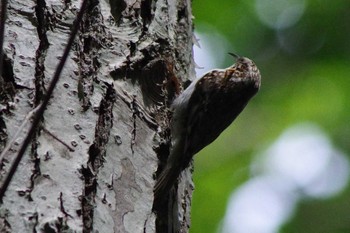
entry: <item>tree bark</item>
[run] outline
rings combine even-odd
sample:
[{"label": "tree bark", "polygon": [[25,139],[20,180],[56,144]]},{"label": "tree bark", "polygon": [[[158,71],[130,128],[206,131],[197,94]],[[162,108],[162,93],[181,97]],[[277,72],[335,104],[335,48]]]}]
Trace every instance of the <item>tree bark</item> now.
[{"label": "tree bark", "polygon": [[[30,146],[17,169],[7,190],[0,208],[0,232],[172,232],[176,231],[187,232],[190,224],[189,216],[192,191],[191,171],[186,169],[172,196],[162,203],[154,203],[153,188],[157,177],[168,156],[171,137],[169,126],[170,115],[169,105],[180,90],[183,82],[194,76],[194,65],[192,57],[192,17],[190,0],[90,0],[72,50],[56,88]],[[8,4],[4,49],[3,74],[0,80],[0,151],[9,143],[28,114],[41,102],[65,47],[81,1],[41,0],[33,1],[11,0]],[[1,162],[0,173],[2,182],[30,125],[29,120]]]}]

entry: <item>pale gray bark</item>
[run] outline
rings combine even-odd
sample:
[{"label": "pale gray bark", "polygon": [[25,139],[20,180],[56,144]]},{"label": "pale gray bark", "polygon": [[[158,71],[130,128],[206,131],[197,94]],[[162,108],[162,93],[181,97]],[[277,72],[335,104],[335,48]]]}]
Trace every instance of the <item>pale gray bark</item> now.
[{"label": "pale gray bark", "polygon": [[[164,207],[156,214],[153,210],[153,190],[159,158],[165,159],[169,149],[168,116],[167,106],[175,94],[177,78],[181,83],[194,76],[192,53],[192,17],[190,0],[91,0],[74,46],[37,133],[19,166],[6,193],[0,208],[0,232],[163,232],[165,225],[177,224],[178,217],[182,232],[188,232],[192,185],[190,171],[186,170],[179,185],[176,213],[169,214],[172,208]],[[6,56],[3,77],[0,81],[0,151],[12,139],[25,117],[40,103],[62,53],[81,1],[41,0],[34,1],[10,0],[8,6],[4,50]],[[29,122],[20,134],[0,167],[1,176],[5,175],[29,126]]]}]

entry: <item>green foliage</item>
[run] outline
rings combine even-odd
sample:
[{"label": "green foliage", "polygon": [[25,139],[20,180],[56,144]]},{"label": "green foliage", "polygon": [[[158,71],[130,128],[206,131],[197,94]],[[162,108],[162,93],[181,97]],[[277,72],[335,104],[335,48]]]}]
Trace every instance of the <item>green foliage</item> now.
[{"label": "green foliage", "polygon": [[[306,121],[316,123],[327,132],[338,148],[350,154],[350,126],[349,122],[350,110],[350,83],[349,79],[350,67],[350,31],[349,27],[350,17],[350,2],[346,0],[329,1],[323,0],[306,0],[304,11],[300,19],[292,26],[280,29],[270,28],[260,20],[256,12],[256,1],[210,0],[194,0],[193,11],[195,18],[195,28],[200,32],[209,25],[225,37],[238,54],[252,58],[256,62],[262,73],[262,89],[235,122],[211,145],[196,156],[194,177],[196,186],[193,203],[191,233],[207,233],[216,232],[225,213],[228,199],[232,191],[249,178],[249,170],[251,159],[255,152],[273,142],[281,132],[291,125]],[[311,233],[316,232],[349,232],[348,219],[350,198],[345,194],[331,200],[317,201],[306,201],[298,207],[295,216],[281,231],[286,233],[293,232]],[[320,226],[314,229],[308,218]],[[227,61],[222,66],[232,63],[231,57],[227,56]]]}]

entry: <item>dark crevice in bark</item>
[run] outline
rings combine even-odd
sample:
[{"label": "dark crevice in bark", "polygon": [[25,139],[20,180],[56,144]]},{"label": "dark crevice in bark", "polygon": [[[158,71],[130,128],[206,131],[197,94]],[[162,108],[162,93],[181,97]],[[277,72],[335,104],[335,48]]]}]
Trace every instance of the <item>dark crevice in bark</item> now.
[{"label": "dark crevice in bark", "polygon": [[64,4],[63,12],[64,11],[65,11],[69,9],[70,7],[71,9],[71,0],[63,0]]},{"label": "dark crevice in bark", "polygon": [[39,105],[43,98],[45,90],[44,83],[45,75],[44,70],[45,72],[45,68],[44,61],[45,63],[46,54],[49,44],[48,39],[46,34],[49,27],[49,19],[45,0],[38,0],[35,9],[37,20],[37,31],[40,41],[39,46],[36,52],[36,56],[35,79],[35,106]]},{"label": "dark crevice in bark", "polygon": [[74,217],[68,213],[67,212],[65,209],[64,205],[63,194],[61,191],[60,193],[59,199],[60,203],[60,209],[63,214],[64,214],[65,218],[65,222],[66,222],[68,217],[70,217],[72,220]]},{"label": "dark crevice in bark", "polygon": [[[8,137],[6,125],[5,121],[3,119],[2,113],[0,113],[0,151],[2,152],[5,147],[7,143]],[[0,161],[1,162],[0,167],[0,172],[3,168],[3,164],[4,166],[3,162],[5,161]]]},{"label": "dark crevice in bark", "polygon": [[123,0],[109,0],[111,13],[117,25],[119,25],[122,17],[122,12],[126,9],[127,5],[125,1]]},{"label": "dark crevice in bark", "polygon": [[33,190],[35,185],[35,181],[38,177],[40,180],[42,173],[41,175],[40,162],[41,162],[40,157],[37,152],[38,143],[37,140],[40,135],[40,131],[33,136],[31,147],[31,151],[30,156],[33,163],[32,175],[30,177],[30,186],[27,188],[26,193],[26,197],[28,200],[29,201],[33,201],[32,196],[31,198],[31,193]]},{"label": "dark crevice in bark", "polygon": [[191,20],[192,15],[191,10],[186,2],[180,1],[177,7],[178,11],[177,12],[177,23],[175,26],[175,35],[187,35],[185,36],[179,36],[175,37],[175,47],[180,49],[175,50],[174,58],[177,62],[177,70],[181,72],[181,76],[179,77],[184,83],[190,79],[196,77],[189,77],[189,75],[195,75],[193,70],[192,72],[193,67],[191,64],[193,60],[193,55],[192,51],[193,45],[193,36],[192,32],[193,30],[192,18]]},{"label": "dark crevice in bark", "polygon": [[131,103],[132,119],[132,125],[133,123],[131,134],[131,142],[130,147],[133,154],[134,154],[134,148],[133,148],[135,143],[137,128],[136,130],[137,125],[136,124],[136,118],[138,113],[139,115],[138,108],[136,106],[136,96],[133,96],[133,99]]},{"label": "dark crevice in bark", "polygon": [[71,0],[64,0],[65,5],[67,6],[71,4]]},{"label": "dark crevice in bark", "polygon": [[[170,203],[174,204],[170,198],[170,194],[160,199],[155,199],[153,205],[153,212],[157,214],[156,223],[156,233],[168,232],[166,233],[174,232],[169,229],[171,224],[171,220],[169,215],[170,209]],[[166,164],[170,152],[171,144],[171,135],[170,128],[168,127],[160,133],[160,137],[164,139],[158,146],[154,148],[159,160],[158,168],[156,172],[156,177],[158,177]],[[174,191],[174,187],[172,190]]]},{"label": "dark crevice in bark", "polygon": [[31,152],[30,156],[33,163],[33,166],[32,173],[30,177],[29,186],[25,189],[27,190],[18,191],[19,196],[22,196],[30,202],[34,201],[33,200],[31,193],[34,188],[35,180],[41,173],[40,172],[40,160],[37,155],[36,150],[36,146],[34,146],[35,143],[37,139],[37,138],[36,134],[33,138],[33,144],[32,142]]},{"label": "dark crevice in bark", "polygon": [[8,216],[8,213],[4,212],[0,214],[0,232],[5,233],[9,233],[13,232],[10,224],[8,220],[7,221]]},{"label": "dark crevice in bark", "polygon": [[[0,76],[2,75],[3,63],[3,59],[4,49],[3,51],[4,41],[5,27],[7,10],[7,6],[8,2],[7,0],[3,0],[1,3],[0,16]],[[0,79],[1,81],[1,76]]]},{"label": "dark crevice in bark", "polygon": [[57,217],[57,218],[45,223],[40,231],[41,232],[49,233],[66,232],[70,232],[72,231],[67,224],[63,219],[62,217]]},{"label": "dark crevice in bark", "polygon": [[106,44],[110,42],[106,34],[105,29],[103,25],[103,19],[100,10],[99,2],[95,0],[91,0],[82,24],[80,28],[81,33],[79,34],[78,47],[80,47],[77,52],[78,58],[78,64],[80,68],[80,74],[78,82],[78,94],[81,105],[84,111],[88,110],[91,106],[90,97],[93,95],[94,89],[93,81],[97,81],[97,72],[101,65],[99,61],[99,52],[101,48],[106,46]]},{"label": "dark crevice in bark", "polygon": [[[82,174],[84,178],[84,192],[82,198],[82,210],[81,215],[82,213],[83,227],[83,233],[88,233],[92,232],[93,226],[93,214],[94,202],[94,198],[96,194],[96,187],[97,183],[95,175],[92,168],[88,167],[82,169]],[[94,156],[95,157],[97,156],[93,154],[96,152],[94,147],[90,147],[89,154],[90,158]]]},{"label": "dark crevice in bark", "polygon": [[99,169],[104,163],[104,157],[106,153],[105,148],[108,141],[111,129],[113,125],[113,113],[112,111],[116,96],[115,91],[113,86],[106,84],[107,88],[106,93],[104,97],[101,101],[99,109],[99,116],[97,124],[95,131],[95,138],[94,142],[90,147],[88,152],[89,156],[87,167],[83,168],[82,173],[84,177],[85,186],[82,203],[83,231],[85,233],[92,232],[93,228],[94,201],[96,196],[97,176]]},{"label": "dark crevice in bark", "polygon": [[[13,70],[13,62],[11,59],[7,58],[6,54],[3,54],[2,77],[0,77],[0,104],[6,106],[6,108],[2,108],[0,111],[0,152],[2,152],[5,147],[7,143],[8,137],[6,124],[3,118],[3,114],[10,114],[11,110],[11,108],[10,103],[13,102],[14,97],[16,92],[16,90],[17,84],[16,86]],[[2,170],[4,164],[4,160],[2,160],[0,166],[0,170]]]},{"label": "dark crevice in bark", "polygon": [[[157,214],[156,223],[156,232],[159,233],[167,232],[168,233],[178,233],[179,228],[180,224],[178,218],[178,206],[177,208],[178,203],[177,190],[177,185],[176,183],[166,195],[154,200],[153,207],[153,212]],[[170,153],[171,145],[171,132],[169,127],[165,127],[160,133],[160,137],[164,139],[158,146],[154,148],[154,150],[158,156],[159,162],[158,168],[156,172],[156,177],[158,177],[162,171],[167,162],[167,159]]]},{"label": "dark crevice in bark", "polygon": [[177,13],[177,20],[179,24],[183,18],[187,19],[188,17],[188,7],[185,5],[180,8],[179,9]]},{"label": "dark crevice in bark", "polygon": [[141,2],[141,14],[143,25],[144,31],[153,19],[154,16],[152,6],[153,0],[145,0]]},{"label": "dark crevice in bark", "polygon": [[2,69],[3,67],[2,73],[2,77],[5,82],[11,82],[15,87],[16,85],[13,69],[13,62],[12,60],[8,58],[6,54],[4,54],[3,59],[3,64]]},{"label": "dark crevice in bark", "polygon": [[41,162],[40,157],[37,153],[37,145],[38,147],[37,139],[39,136],[40,135],[38,131],[32,138],[32,142],[30,152],[30,157],[33,164],[33,168],[31,171],[32,173],[30,177],[29,186],[24,190],[18,190],[17,193],[20,197],[24,197],[26,199],[30,202],[34,201],[33,200],[31,193],[33,191],[35,184],[36,179],[40,177],[41,177],[40,160]]}]

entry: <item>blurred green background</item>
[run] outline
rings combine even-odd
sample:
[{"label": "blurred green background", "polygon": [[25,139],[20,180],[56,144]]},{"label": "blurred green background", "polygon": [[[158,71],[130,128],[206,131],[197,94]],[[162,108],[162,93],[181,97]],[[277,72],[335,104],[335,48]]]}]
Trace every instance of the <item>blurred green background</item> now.
[{"label": "blurred green background", "polygon": [[[205,233],[220,232],[220,226],[224,218],[229,198],[233,192],[252,177],[251,164],[257,155],[273,144],[286,129],[301,122],[311,122],[321,128],[328,136],[334,147],[342,151],[348,157],[350,153],[350,126],[349,122],[350,112],[350,58],[350,0],[324,0],[192,0],[195,29],[201,48],[195,48],[195,60],[198,66],[205,66],[198,73],[204,72],[211,65],[222,68],[232,65],[232,59],[226,52],[233,52],[253,59],[260,69],[262,76],[262,88],[234,123],[212,144],[195,156],[195,166],[194,179],[196,187],[193,198],[191,233]],[[350,232],[350,189],[347,185],[342,191],[328,198],[308,198],[298,201],[292,214],[276,232],[290,233]]]}]

